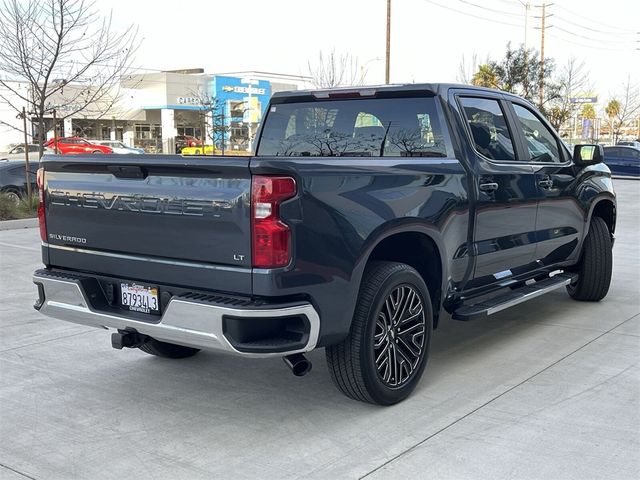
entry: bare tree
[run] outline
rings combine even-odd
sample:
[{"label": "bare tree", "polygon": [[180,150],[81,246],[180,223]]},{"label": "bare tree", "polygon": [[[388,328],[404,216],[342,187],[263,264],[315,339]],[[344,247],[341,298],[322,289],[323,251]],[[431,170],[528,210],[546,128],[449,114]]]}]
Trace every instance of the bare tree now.
[{"label": "bare tree", "polygon": [[575,102],[574,98],[593,90],[593,86],[589,80],[589,73],[586,69],[585,63],[576,59],[575,57],[570,57],[561,70],[557,82],[558,93],[555,99],[551,102],[551,107],[548,111],[548,117],[554,128],[558,129],[578,112],[580,104]]},{"label": "bare tree", "polygon": [[320,51],[316,63],[308,62],[308,69],[313,85],[317,88],[332,88],[342,86],[348,86],[363,85],[365,74],[364,69],[359,67],[358,59],[348,54],[336,54],[335,49],[326,54]]},{"label": "bare tree", "polygon": [[478,71],[478,63],[477,54],[474,52],[471,59],[469,64],[468,64],[464,55],[462,55],[458,68],[458,73],[457,71],[456,78],[457,82],[468,85],[472,84],[474,73]]},{"label": "bare tree", "polygon": [[621,86],[621,90],[612,96],[605,109],[605,118],[610,129],[612,144],[616,144],[624,129],[627,122],[634,119],[640,112],[640,88],[638,84],[634,84],[630,76],[628,76],[626,82]]},{"label": "bare tree", "polygon": [[[0,99],[18,112],[26,105],[37,127],[37,140],[40,145],[40,157],[43,152],[42,144],[45,139],[45,119],[55,108],[61,120],[82,111],[93,109],[95,115],[104,115],[112,108],[119,95],[119,78],[130,70],[132,59],[138,46],[137,29],[131,25],[122,32],[113,31],[111,15],[104,17],[98,14],[95,2],[80,0],[4,0],[0,5],[0,85],[7,93],[0,94]],[[27,85],[26,90],[16,85]]]},{"label": "bare tree", "polygon": [[203,146],[202,153],[206,154],[205,146],[210,139],[212,147],[212,155],[216,154],[216,147],[219,147],[223,156],[225,153],[225,148],[228,132],[230,131],[229,124],[232,118],[244,116],[245,108],[236,109],[227,116],[225,112],[225,104],[218,98],[212,96],[203,89],[190,91],[190,96],[194,98],[199,108],[199,123],[202,127]]}]

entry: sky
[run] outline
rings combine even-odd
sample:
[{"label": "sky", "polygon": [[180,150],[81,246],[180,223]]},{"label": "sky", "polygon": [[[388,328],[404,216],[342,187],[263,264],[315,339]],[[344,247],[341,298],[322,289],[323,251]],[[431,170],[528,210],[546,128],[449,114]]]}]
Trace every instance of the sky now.
[{"label": "sky", "polygon": [[[132,22],[138,25],[142,42],[134,63],[140,68],[167,69],[202,67],[208,73],[255,70],[302,75],[309,75],[308,61],[316,61],[319,51],[348,54],[357,59],[366,73],[366,84],[379,84],[384,82],[386,0],[190,0],[184,3],[143,0],[98,0],[97,6],[105,12],[112,11],[118,28]],[[517,46],[525,41],[525,0],[392,0],[391,83],[456,81],[462,56],[470,69],[474,54],[481,63],[488,58],[502,58],[508,41]],[[555,0],[548,8],[545,53],[563,65],[571,55],[585,63],[592,82],[601,98],[614,94],[629,75],[635,84],[640,83],[640,0]],[[527,45],[540,49],[540,18],[541,10],[532,5],[528,16]]]}]

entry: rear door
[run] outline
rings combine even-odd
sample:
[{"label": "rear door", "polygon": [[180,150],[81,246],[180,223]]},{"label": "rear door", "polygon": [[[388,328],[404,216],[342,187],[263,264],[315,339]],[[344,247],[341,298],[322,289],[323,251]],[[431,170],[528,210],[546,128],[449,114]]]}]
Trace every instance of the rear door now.
[{"label": "rear door", "polygon": [[535,247],[535,227],[537,207],[537,191],[536,178],[532,167],[528,164],[507,120],[506,107],[502,94],[497,93],[470,91],[457,91],[456,103],[465,122],[472,153],[478,199],[476,205],[474,233],[474,245],[476,256],[474,280],[467,287],[472,288],[494,283],[531,270]]},{"label": "rear door", "polygon": [[139,155],[79,156],[45,159],[46,215],[50,264],[56,266],[181,285],[192,285],[226,291],[250,293],[251,283],[250,186],[249,157],[184,158],[166,155],[143,156]]},{"label": "rear door", "polygon": [[551,126],[538,111],[526,102],[514,99],[508,102],[513,114],[514,131],[524,146],[527,160],[534,169],[538,199],[538,210],[536,224],[536,242],[535,259],[540,267],[553,265],[575,257],[578,253],[578,247],[584,228],[585,213],[577,199],[575,170],[572,166],[570,154]]}]

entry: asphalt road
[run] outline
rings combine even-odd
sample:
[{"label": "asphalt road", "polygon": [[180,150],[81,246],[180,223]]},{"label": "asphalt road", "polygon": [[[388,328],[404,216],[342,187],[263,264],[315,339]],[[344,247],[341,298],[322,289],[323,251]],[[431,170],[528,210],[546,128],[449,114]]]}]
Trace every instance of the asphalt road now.
[{"label": "asphalt road", "polygon": [[435,334],[431,362],[415,394],[397,407],[381,408],[349,400],[334,389],[326,370],[323,351],[312,352],[313,371],[304,378],[294,378],[280,359],[248,360],[208,352],[180,362],[155,358],[136,350],[112,350],[108,332],[44,318],[31,308],[36,294],[29,275],[40,265],[38,229],[1,231],[0,239],[0,479],[89,479],[138,478],[166,479],[256,478],[267,479],[387,478],[484,479],[640,479],[640,181],[618,180],[619,213],[613,285],[607,298],[598,304],[574,302],[564,291],[554,292],[476,323],[445,322]]}]

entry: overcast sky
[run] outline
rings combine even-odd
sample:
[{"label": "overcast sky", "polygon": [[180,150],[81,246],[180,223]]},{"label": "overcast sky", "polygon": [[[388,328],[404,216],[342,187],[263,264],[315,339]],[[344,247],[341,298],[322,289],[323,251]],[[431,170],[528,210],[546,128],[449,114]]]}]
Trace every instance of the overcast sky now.
[{"label": "overcast sky", "polygon": [[[209,73],[243,70],[257,70],[308,75],[307,61],[316,59],[320,50],[351,54],[367,67],[367,84],[383,83],[384,77],[386,0],[191,0],[183,2],[162,2],[147,0],[99,0],[98,5],[106,10],[112,9],[118,23],[134,22],[138,24],[143,42],[135,63],[141,67],[159,69],[202,67]],[[525,7],[517,0],[392,0],[392,47],[391,82],[422,82],[455,81],[462,55],[470,65],[474,52],[480,60],[502,57],[507,42],[517,45],[524,42]],[[640,0],[554,0],[554,5],[550,6],[545,51],[561,65],[572,55],[585,62],[600,96],[609,97],[630,74],[637,84],[640,79]],[[529,15],[528,45],[540,49],[540,31],[532,27],[539,26],[541,10],[532,6]]]}]

